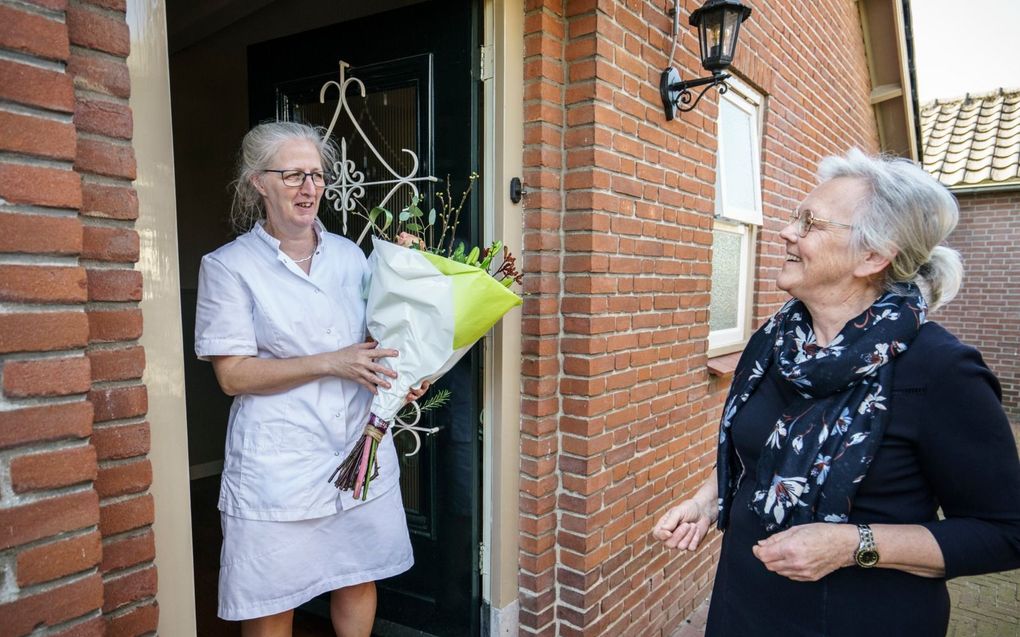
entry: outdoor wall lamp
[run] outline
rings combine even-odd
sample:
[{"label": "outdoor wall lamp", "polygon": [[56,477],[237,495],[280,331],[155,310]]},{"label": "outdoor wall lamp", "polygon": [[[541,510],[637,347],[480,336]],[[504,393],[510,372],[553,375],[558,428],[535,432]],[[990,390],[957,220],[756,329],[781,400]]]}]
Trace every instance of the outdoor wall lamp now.
[{"label": "outdoor wall lamp", "polygon": [[[724,72],[731,64],[734,56],[741,23],[751,15],[751,8],[744,5],[738,0],[710,0],[690,14],[690,24],[698,28],[702,64],[705,69],[712,72],[711,76],[681,82],[680,74],[672,65],[679,29],[679,0],[674,0],[674,6],[669,12],[673,20],[673,41],[670,54],[670,64],[660,75],[660,93],[667,122],[673,120],[677,111],[688,112],[694,108],[709,88],[716,86],[721,94],[727,91],[725,80],[731,76]],[[690,89],[699,86],[705,86],[695,99]]]}]

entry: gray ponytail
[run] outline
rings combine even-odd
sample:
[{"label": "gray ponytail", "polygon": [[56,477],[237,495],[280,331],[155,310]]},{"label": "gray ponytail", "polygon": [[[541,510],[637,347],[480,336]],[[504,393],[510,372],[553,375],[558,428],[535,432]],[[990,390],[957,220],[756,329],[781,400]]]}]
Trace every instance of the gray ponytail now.
[{"label": "gray ponytail", "polygon": [[917,283],[929,304],[931,311],[947,304],[956,296],[961,286],[963,275],[963,267],[960,255],[955,249],[940,245],[934,248],[928,262],[921,266]]}]

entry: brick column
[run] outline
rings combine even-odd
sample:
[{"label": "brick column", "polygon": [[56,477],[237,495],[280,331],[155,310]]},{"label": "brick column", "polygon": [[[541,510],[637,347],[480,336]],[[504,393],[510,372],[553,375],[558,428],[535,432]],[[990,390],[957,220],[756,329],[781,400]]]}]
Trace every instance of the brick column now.
[{"label": "brick column", "polygon": [[524,150],[523,157],[524,179],[528,192],[524,213],[524,302],[522,320],[522,369],[520,514],[520,630],[522,635],[555,635],[556,569],[558,558],[556,544],[559,439],[557,433],[560,411],[558,380],[562,365],[559,356],[561,282],[560,278],[561,222],[563,203],[563,157],[565,69],[563,55],[566,24],[560,3],[526,2],[525,24]]},{"label": "brick column", "polygon": [[[714,434],[709,417],[720,397],[710,394],[705,363],[714,172],[714,106],[706,101],[700,112],[667,126],[658,105],[657,76],[667,62],[669,19],[655,4],[591,0],[529,3],[525,21],[525,173],[529,192],[525,214],[526,286],[524,333],[521,505],[521,634],[576,636],[658,634],[693,611],[710,580],[713,546],[693,557],[668,553],[647,540],[651,525],[668,504],[695,489],[711,470]],[[697,55],[680,46],[676,62],[689,77]]]},{"label": "brick column", "polygon": [[0,303],[0,358],[3,394],[0,404],[0,563],[11,579],[0,586],[0,633],[22,636],[38,626],[53,626],[52,635],[142,634],[156,629],[153,504],[146,492],[151,481],[145,387],[140,383],[145,354],[136,342],[141,333],[141,274],[132,268],[139,257],[139,238],[132,226],[139,210],[131,182],[135,176],[127,65],[129,41],[124,2],[101,0],[89,3],[45,0],[16,6],[0,6],[0,46],[11,54],[0,62]]},{"label": "brick column", "polygon": [[92,484],[97,474],[95,451],[88,443],[92,422],[92,405],[85,398],[90,386],[90,363],[85,354],[89,333],[86,313],[87,277],[79,259],[82,249],[82,225],[78,215],[82,200],[80,178],[73,168],[76,151],[72,79],[65,66],[70,54],[63,2],[48,2],[37,8],[0,6],[0,46],[11,56],[0,61],[0,299],[0,359],[3,377],[0,419],[0,557],[4,574],[0,595],[0,623],[5,634],[24,635],[37,626],[74,626],[84,634],[101,633],[102,580],[96,569],[101,557],[98,496]]},{"label": "brick column", "polygon": [[146,388],[139,382],[145,365],[144,351],[136,343],[142,332],[142,314],[137,304],[142,298],[142,274],[132,268],[140,254],[140,240],[133,223],[138,215],[137,196],[131,184],[137,173],[132,145],[133,123],[127,100],[131,94],[126,61],[130,46],[124,0],[91,0],[71,3],[67,14],[76,100],[74,119],[79,139],[75,167],[82,176],[83,259],[86,266],[88,286],[87,313],[90,331],[87,353],[92,365],[92,386],[88,395],[95,408],[93,443],[100,463],[95,488],[100,498],[100,530],[103,536],[103,558],[100,568],[104,583],[104,612],[110,634],[138,634],[155,629],[157,623],[155,547],[151,525],[154,515],[153,497],[147,493],[153,474],[146,455],[149,443]]}]

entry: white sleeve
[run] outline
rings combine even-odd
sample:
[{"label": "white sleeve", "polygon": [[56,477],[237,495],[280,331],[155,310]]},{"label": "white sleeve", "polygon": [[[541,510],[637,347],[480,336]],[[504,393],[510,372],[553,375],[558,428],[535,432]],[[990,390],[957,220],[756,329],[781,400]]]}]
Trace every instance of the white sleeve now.
[{"label": "white sleeve", "polygon": [[199,359],[206,360],[211,356],[227,356],[231,355],[252,356],[258,354],[253,315],[253,301],[249,289],[221,262],[211,255],[206,255],[201,262],[196,309],[195,334],[195,352]]}]

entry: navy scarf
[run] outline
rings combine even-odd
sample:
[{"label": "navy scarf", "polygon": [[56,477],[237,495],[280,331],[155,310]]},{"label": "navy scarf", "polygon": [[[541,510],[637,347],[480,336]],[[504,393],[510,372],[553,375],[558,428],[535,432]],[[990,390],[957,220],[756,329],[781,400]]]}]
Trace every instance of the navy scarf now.
[{"label": "navy scarf", "polygon": [[718,461],[719,499],[718,527],[725,530],[735,492],[744,476],[729,431],[735,415],[747,402],[770,367],[776,365],[780,378],[794,386],[801,398],[787,405],[766,441],[756,467],[755,489],[750,506],[769,533],[795,525],[818,521],[846,522],[854,496],[885,433],[888,416],[887,399],[891,392],[893,358],[906,350],[925,320],[926,305],[917,287],[909,284],[904,294],[886,293],[860,315],[848,322],[837,336],[824,348],[817,345],[808,311],[802,302],[793,298],[755,334],[749,342],[725,404],[720,430]]}]

